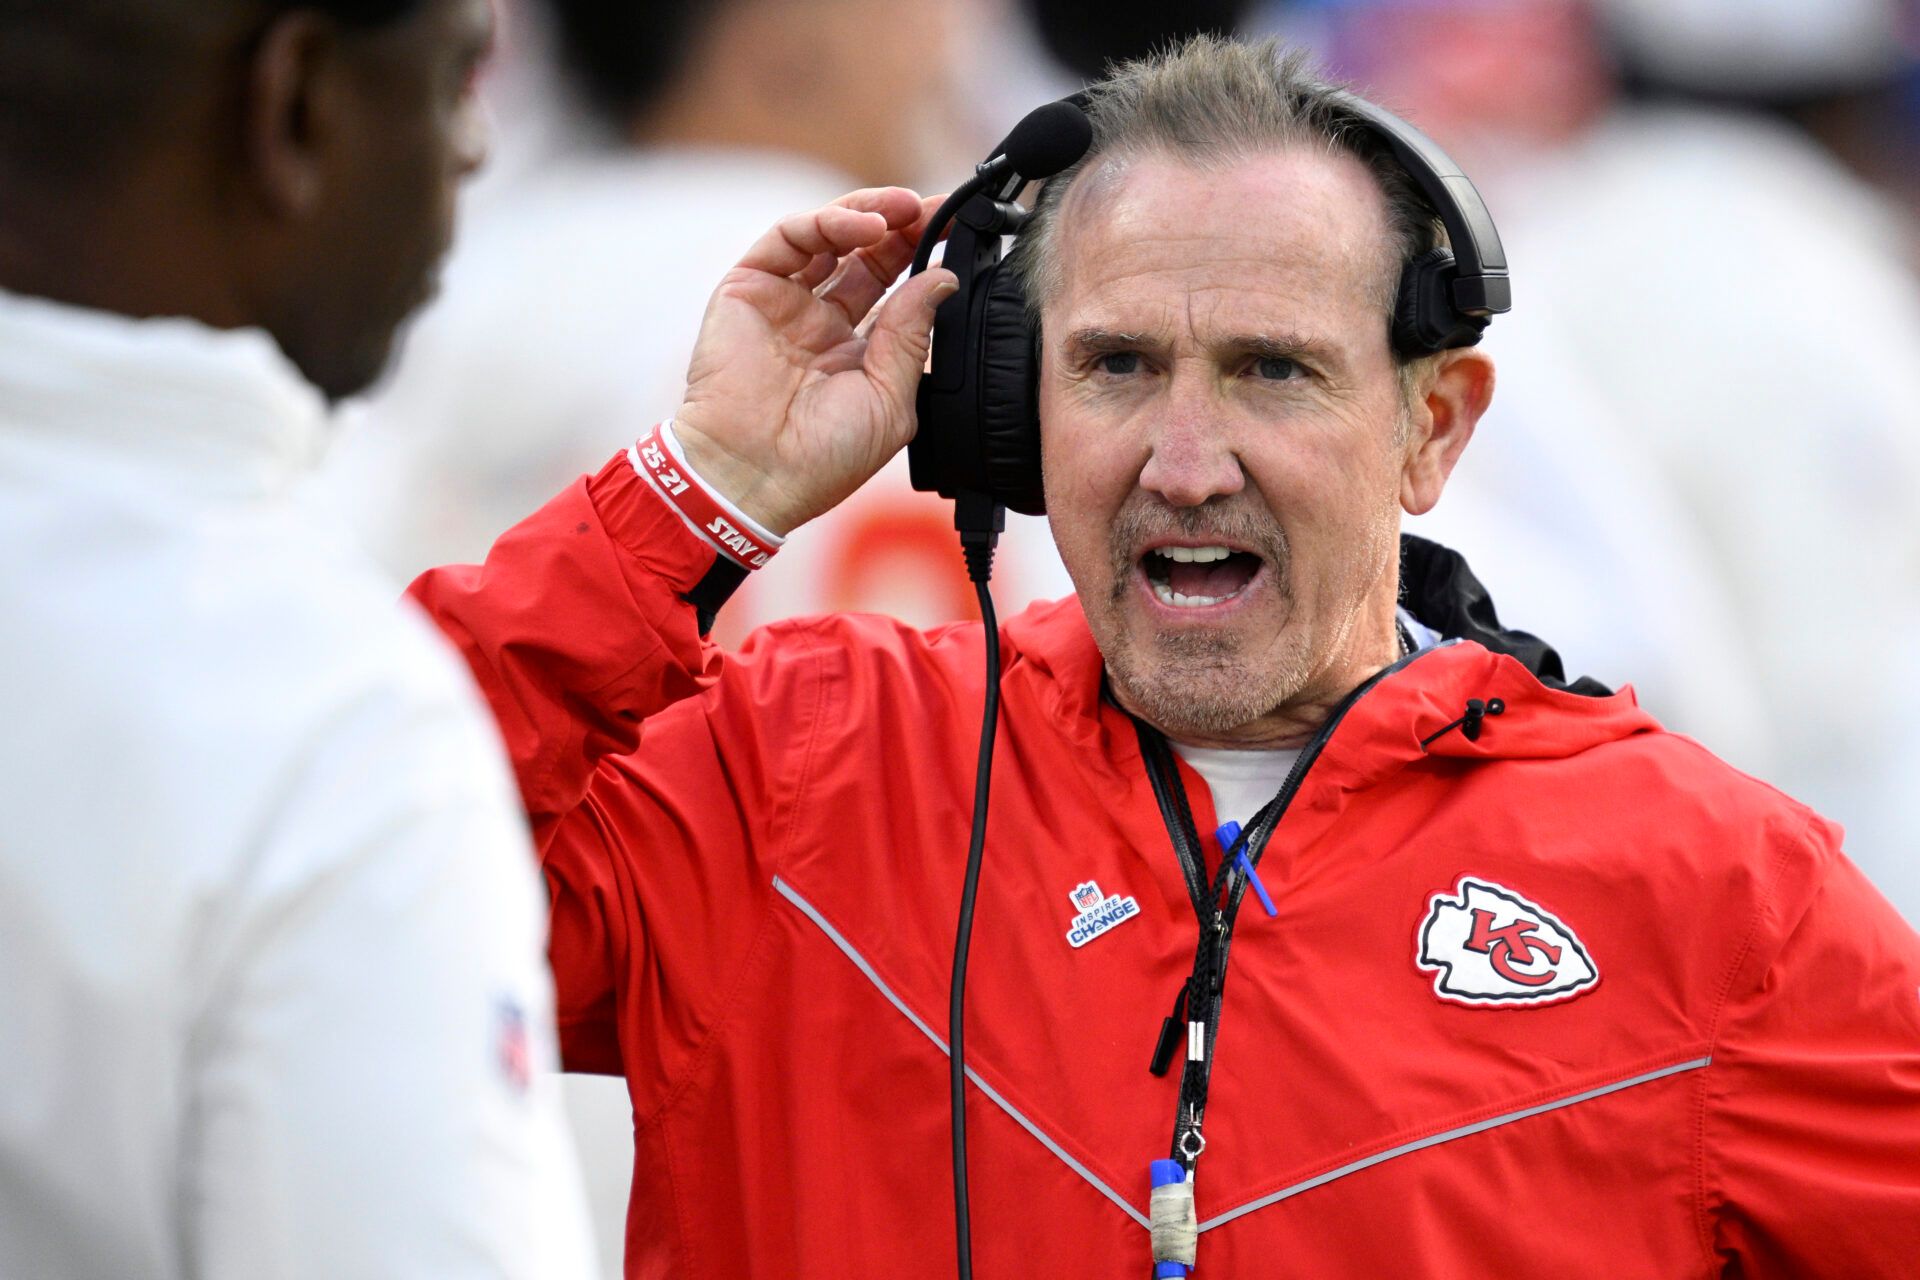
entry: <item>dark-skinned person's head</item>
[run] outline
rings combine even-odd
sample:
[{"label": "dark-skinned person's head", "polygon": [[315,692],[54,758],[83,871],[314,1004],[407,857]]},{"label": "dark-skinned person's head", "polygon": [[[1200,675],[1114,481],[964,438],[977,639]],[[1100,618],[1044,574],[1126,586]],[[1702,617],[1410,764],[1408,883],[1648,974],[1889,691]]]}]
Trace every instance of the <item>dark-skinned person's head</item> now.
[{"label": "dark-skinned person's head", "polygon": [[485,131],[471,84],[492,38],[489,0],[0,0],[0,288],[137,317],[187,316],[218,328],[259,327],[268,332],[307,379],[332,400],[363,390],[385,368],[400,324],[430,296],[452,232],[456,188],[484,157]]}]

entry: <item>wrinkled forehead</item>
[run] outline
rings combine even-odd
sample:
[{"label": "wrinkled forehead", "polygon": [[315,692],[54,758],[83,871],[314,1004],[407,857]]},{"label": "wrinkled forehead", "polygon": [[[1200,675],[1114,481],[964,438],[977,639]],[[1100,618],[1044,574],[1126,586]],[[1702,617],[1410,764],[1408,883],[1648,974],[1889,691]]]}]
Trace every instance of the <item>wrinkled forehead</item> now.
[{"label": "wrinkled forehead", "polygon": [[1372,326],[1397,274],[1384,194],[1364,163],[1349,155],[1291,146],[1202,164],[1161,152],[1106,157],[1078,177],[1060,205],[1055,233],[1056,285],[1042,305],[1047,322],[1091,309],[1139,311],[1205,304],[1215,310],[1308,310],[1328,321],[1348,319]]}]

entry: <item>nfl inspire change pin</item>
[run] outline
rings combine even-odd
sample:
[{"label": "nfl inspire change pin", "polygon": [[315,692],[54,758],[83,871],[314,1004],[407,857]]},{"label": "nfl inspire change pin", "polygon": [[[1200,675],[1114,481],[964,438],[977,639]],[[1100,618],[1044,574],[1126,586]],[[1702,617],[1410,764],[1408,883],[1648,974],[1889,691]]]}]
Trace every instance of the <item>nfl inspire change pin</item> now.
[{"label": "nfl inspire change pin", "polygon": [[1103,896],[1096,882],[1090,880],[1078,884],[1068,895],[1077,913],[1072,919],[1065,937],[1072,947],[1079,948],[1126,920],[1139,914],[1140,909],[1134,897],[1122,897],[1116,894]]}]

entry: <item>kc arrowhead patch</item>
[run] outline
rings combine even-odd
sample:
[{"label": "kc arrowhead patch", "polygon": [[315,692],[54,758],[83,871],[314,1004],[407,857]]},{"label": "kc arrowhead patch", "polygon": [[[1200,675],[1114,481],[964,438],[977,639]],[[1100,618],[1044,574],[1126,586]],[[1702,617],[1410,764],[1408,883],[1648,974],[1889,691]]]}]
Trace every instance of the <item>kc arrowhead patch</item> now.
[{"label": "kc arrowhead patch", "polygon": [[1419,969],[1434,972],[1433,991],[1442,999],[1476,1007],[1548,1004],[1573,998],[1598,984],[1598,970],[1579,938],[1560,920],[1507,887],[1465,875],[1452,893],[1435,893],[1418,934],[1416,960]]}]

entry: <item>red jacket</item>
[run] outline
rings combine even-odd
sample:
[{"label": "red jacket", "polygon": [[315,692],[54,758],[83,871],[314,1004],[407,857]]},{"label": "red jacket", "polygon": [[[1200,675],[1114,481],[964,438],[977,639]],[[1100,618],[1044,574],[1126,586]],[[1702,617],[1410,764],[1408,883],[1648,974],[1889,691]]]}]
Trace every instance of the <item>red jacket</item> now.
[{"label": "red jacket", "polygon": [[[1200,1276],[1379,1277],[1920,1276],[1920,942],[1840,853],[1837,827],[1657,725],[1629,693],[1589,697],[1544,685],[1521,661],[1463,640],[1423,651],[1357,699],[1306,774],[1260,865],[1281,914],[1245,911],[1235,936],[1197,1184]],[[953,1266],[944,1016],[982,697],[981,628],[962,624],[921,633],[877,617],[836,616],[774,625],[728,656],[700,640],[688,591],[713,557],[617,460],[501,539],[485,565],[430,572],[413,592],[467,655],[505,727],[550,884],[563,1051],[570,1068],[626,1077],[639,1141],[627,1240],[629,1277],[939,1276]],[[981,1277],[1147,1275],[1148,1161],[1168,1155],[1177,1078],[1147,1071],[1162,1021],[1193,960],[1197,924],[1127,716],[1100,698],[1102,661],[1072,601],[1033,609],[1003,627],[1004,706],[969,988],[970,1137],[976,1270]],[[1451,730],[1469,699],[1498,700],[1475,740]],[[1213,829],[1207,787],[1185,774],[1200,831]]]}]

